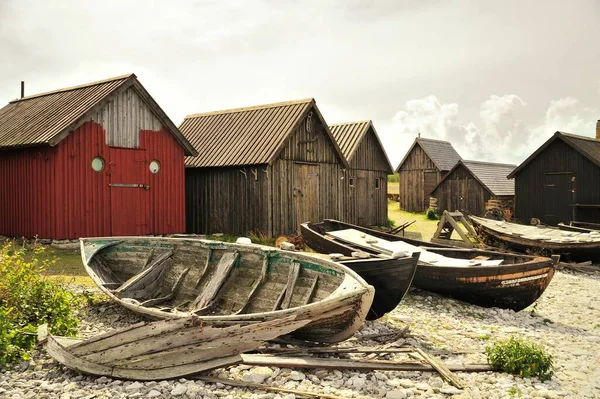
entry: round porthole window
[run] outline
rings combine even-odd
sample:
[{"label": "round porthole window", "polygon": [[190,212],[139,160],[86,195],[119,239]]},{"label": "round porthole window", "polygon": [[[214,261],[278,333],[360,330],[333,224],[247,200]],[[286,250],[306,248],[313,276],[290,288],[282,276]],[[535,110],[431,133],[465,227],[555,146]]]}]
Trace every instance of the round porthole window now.
[{"label": "round porthole window", "polygon": [[101,172],[104,168],[104,159],[101,157],[96,157],[92,159],[91,165],[92,169],[97,172]]},{"label": "round porthole window", "polygon": [[158,161],[154,160],[150,162],[149,166],[149,170],[154,174],[158,173],[160,170],[160,164]]}]

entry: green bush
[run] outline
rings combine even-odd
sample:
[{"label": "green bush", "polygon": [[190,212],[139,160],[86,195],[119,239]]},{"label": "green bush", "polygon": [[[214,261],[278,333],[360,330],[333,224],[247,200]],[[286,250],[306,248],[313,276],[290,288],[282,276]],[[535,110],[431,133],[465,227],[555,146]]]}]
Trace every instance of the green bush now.
[{"label": "green bush", "polygon": [[395,221],[389,218],[388,218],[386,223],[386,227],[390,228],[394,228],[396,224]]},{"label": "green bush", "polygon": [[494,369],[517,375],[523,378],[530,377],[538,377],[542,380],[550,379],[553,374],[553,363],[552,356],[545,353],[544,349],[540,346],[532,342],[527,341],[523,339],[513,337],[507,340],[497,342],[485,348],[488,362]]},{"label": "green bush", "polygon": [[80,300],[62,286],[46,280],[43,272],[55,262],[43,256],[44,248],[35,244],[33,249],[28,249],[23,246],[17,246],[12,242],[6,241],[0,249],[0,364],[6,364],[19,359],[28,359],[27,351],[33,347],[36,340],[35,333],[39,325],[46,323],[53,334],[69,336],[76,334],[78,321],[73,312],[73,306],[79,304]]},{"label": "green bush", "polygon": [[426,217],[430,220],[439,220],[439,217],[436,212],[433,208],[428,208],[426,212]]}]

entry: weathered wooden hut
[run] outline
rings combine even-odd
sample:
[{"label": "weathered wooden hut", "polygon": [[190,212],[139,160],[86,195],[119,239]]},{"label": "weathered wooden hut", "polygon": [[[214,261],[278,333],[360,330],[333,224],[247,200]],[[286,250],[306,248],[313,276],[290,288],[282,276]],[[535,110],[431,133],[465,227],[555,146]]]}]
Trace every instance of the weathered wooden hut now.
[{"label": "weathered wooden hut", "polygon": [[460,160],[437,185],[432,191],[431,196],[437,199],[437,210],[440,215],[444,210],[453,211],[459,211],[466,215],[484,216],[487,208],[492,208],[491,203],[494,202],[494,207],[502,210],[507,209],[512,215],[512,207],[514,199],[514,182],[506,177],[515,169],[517,165],[474,161]]},{"label": "weathered wooden hut", "polygon": [[399,175],[399,203],[400,209],[413,212],[421,212],[428,208],[430,194],[439,182],[461,158],[450,142],[417,137],[396,170]]},{"label": "weathered wooden hut", "polygon": [[266,234],[270,236],[297,233],[301,222],[320,220],[327,217],[338,218],[340,214],[340,192],[345,189],[345,171],[348,165],[313,99],[295,101],[190,115],[182,122],[180,129],[185,136],[200,152],[199,156],[186,158],[186,189],[187,231],[191,233],[215,233],[246,234],[250,232]]},{"label": "weathered wooden hut", "polygon": [[388,215],[387,200],[387,175],[394,173],[392,167],[371,120],[364,121],[336,124],[330,125],[331,131],[343,154],[350,166],[346,175],[347,190],[343,190],[343,199],[344,203],[340,217],[344,221],[364,226],[383,225],[387,222]]},{"label": "weathered wooden hut", "polygon": [[193,148],[132,73],[131,74],[106,80],[25,97],[12,101],[0,110],[0,229],[0,235],[61,239],[96,236],[155,234],[183,232],[185,227],[184,156],[197,154]]},{"label": "weathered wooden hut", "polygon": [[596,138],[557,132],[533,153],[510,174],[509,178],[515,178],[515,218],[524,223],[529,223],[532,218],[536,218],[549,225],[555,225],[560,222],[578,221],[600,223],[600,120],[597,125]]}]

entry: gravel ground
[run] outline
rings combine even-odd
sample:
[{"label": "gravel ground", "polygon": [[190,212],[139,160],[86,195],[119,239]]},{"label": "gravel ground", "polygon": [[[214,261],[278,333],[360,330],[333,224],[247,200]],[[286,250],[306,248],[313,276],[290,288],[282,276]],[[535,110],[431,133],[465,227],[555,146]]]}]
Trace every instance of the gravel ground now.
[{"label": "gravel ground", "polygon": [[[465,390],[458,390],[444,381],[435,372],[365,372],[313,369],[297,370],[239,365],[215,371],[211,375],[349,398],[439,398],[600,398],[600,275],[591,276],[558,272],[543,297],[533,306],[521,312],[482,308],[412,289],[400,306],[383,320],[367,323],[353,338],[341,345],[382,345],[364,337],[409,327],[410,334],[397,343],[418,346],[428,350],[445,350],[464,353],[443,357],[447,363],[485,363],[484,347],[491,342],[512,336],[527,337],[545,346],[554,359],[556,372],[551,381],[542,382],[537,379],[523,379],[502,373],[455,373],[466,385]],[[184,379],[144,383],[83,376],[59,366],[42,352],[37,352],[31,361],[21,363],[11,370],[4,370],[0,376],[0,398],[163,398],[168,397],[191,398],[209,398],[294,399],[294,395],[239,388]],[[103,302],[88,308],[79,331],[82,337],[91,336],[141,320],[141,318],[109,302]]]}]

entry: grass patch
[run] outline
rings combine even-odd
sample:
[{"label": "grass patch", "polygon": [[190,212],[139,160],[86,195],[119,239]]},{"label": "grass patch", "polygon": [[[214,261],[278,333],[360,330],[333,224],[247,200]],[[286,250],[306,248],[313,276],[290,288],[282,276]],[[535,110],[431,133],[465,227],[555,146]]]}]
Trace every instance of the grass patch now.
[{"label": "grass patch", "polygon": [[438,220],[429,220],[424,212],[419,213],[400,210],[398,202],[388,201],[388,218],[395,222],[396,226],[415,220],[413,224],[406,229],[406,231],[419,232],[421,233],[424,240],[429,241],[433,236],[437,228]]}]

